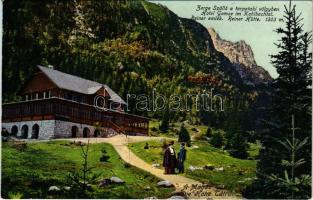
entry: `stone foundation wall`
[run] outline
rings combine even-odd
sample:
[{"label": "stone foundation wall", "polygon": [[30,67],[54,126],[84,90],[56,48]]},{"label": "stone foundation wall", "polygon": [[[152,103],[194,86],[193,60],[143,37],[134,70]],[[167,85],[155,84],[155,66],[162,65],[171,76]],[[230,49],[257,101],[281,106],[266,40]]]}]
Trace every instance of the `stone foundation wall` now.
[{"label": "stone foundation wall", "polygon": [[24,126],[28,126],[27,137],[29,139],[32,137],[33,127],[36,123],[39,127],[39,132],[38,139],[49,139],[54,138],[55,120],[42,120],[38,121],[26,121],[18,122],[2,123],[2,128],[5,128],[10,134],[13,126],[17,126],[18,131],[17,134],[18,137],[21,137],[22,133],[22,127]]},{"label": "stone foundation wall", "polygon": [[[34,125],[37,124],[39,127],[39,132],[38,139],[48,139],[57,138],[88,137],[95,137],[95,127],[89,125],[70,122],[58,120],[43,120],[39,121],[26,121],[18,122],[2,123],[2,128],[5,128],[10,134],[13,126],[17,126],[18,131],[16,136],[21,137],[22,135],[22,128],[25,124],[28,128],[28,132],[27,137],[29,140],[32,136],[32,130]],[[98,137],[111,137],[117,134],[117,132],[110,128],[105,127],[101,127],[98,133]],[[73,127],[77,127],[75,129],[76,134],[73,135]],[[84,134],[85,131],[85,136]]]}]

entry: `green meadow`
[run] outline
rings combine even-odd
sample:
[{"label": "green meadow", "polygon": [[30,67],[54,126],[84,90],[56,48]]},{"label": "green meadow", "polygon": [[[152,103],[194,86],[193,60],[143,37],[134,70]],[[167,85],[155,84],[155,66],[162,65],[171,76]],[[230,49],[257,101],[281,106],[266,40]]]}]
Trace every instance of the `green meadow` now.
[{"label": "green meadow", "polygon": [[[22,143],[6,142],[2,142],[2,198],[12,198],[16,197],[29,198],[74,198],[76,194],[70,191],[63,190],[64,187],[71,186],[68,176],[70,172],[79,170],[83,162],[81,155],[82,151],[80,146],[71,144],[67,141],[54,141],[52,142],[41,142],[21,144]],[[91,170],[94,180],[90,182],[90,191],[87,198],[143,198],[153,196],[160,198],[166,198],[175,189],[171,188],[161,188],[156,186],[158,179],[150,174],[124,163],[111,145],[102,143],[100,144],[90,144],[89,150],[88,165],[93,168]],[[123,184],[113,184],[103,187],[98,187],[99,181],[103,179],[111,177],[115,175],[126,182]],[[101,152],[104,148],[110,158],[105,162],[100,162],[99,160],[103,153]],[[49,191],[50,186],[56,186],[60,188],[60,191]]]},{"label": "green meadow", "polygon": [[[212,147],[207,141],[193,141],[191,147],[186,147],[187,151],[187,158],[185,164],[185,172],[183,175],[205,183],[211,184],[219,188],[224,188],[231,191],[239,192],[253,181],[255,177],[256,161],[254,160],[245,160],[232,157],[225,151]],[[152,141],[129,144],[130,149],[138,156],[142,159],[151,164],[158,163],[162,169],[162,161],[163,157],[162,150],[162,140],[156,140]],[[250,149],[249,152],[251,157],[256,156],[258,149],[258,145],[250,145]],[[198,168],[209,166],[214,167],[214,170],[204,169],[189,170],[190,166]],[[179,149],[179,145],[177,142],[174,146],[177,154]],[[149,146],[149,149],[143,149],[147,142]]]}]

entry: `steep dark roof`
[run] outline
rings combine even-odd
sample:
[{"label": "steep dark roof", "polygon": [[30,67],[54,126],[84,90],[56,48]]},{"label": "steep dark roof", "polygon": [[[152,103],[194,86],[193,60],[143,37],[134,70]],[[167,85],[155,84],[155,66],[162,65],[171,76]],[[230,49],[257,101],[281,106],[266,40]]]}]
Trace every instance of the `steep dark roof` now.
[{"label": "steep dark roof", "polygon": [[40,66],[38,64],[38,68],[52,81],[60,88],[80,93],[89,95],[94,94],[101,88],[104,87],[105,89],[108,93],[112,101],[123,104],[126,104],[126,102],[108,86],[94,81],[89,80],[76,76],[61,72],[62,71],[55,70],[51,68]]}]

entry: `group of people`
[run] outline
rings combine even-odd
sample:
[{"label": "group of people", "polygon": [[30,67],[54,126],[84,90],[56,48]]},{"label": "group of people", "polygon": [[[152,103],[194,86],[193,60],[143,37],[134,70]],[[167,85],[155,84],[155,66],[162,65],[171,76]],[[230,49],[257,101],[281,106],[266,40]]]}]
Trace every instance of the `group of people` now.
[{"label": "group of people", "polygon": [[167,144],[164,151],[163,162],[163,166],[165,169],[165,174],[175,174],[175,170],[178,169],[178,173],[184,173],[184,162],[186,159],[186,154],[185,143],[181,143],[179,153],[178,151],[177,157],[175,150],[173,146],[174,145],[174,141],[172,141]]}]

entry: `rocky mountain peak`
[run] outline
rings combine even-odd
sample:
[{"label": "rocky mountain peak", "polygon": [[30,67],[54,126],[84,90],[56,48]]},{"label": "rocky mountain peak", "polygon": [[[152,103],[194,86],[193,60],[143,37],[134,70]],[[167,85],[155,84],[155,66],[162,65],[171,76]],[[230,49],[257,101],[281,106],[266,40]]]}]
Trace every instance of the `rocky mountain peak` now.
[{"label": "rocky mountain peak", "polygon": [[257,65],[254,56],[251,46],[246,43],[245,41],[241,40],[237,42],[228,41],[221,38],[217,32],[212,28],[208,28],[208,31],[212,39],[214,46],[217,51],[221,52],[231,61],[235,68],[238,72],[245,82],[250,82],[254,84],[268,83],[272,79],[268,72],[262,67]]}]

